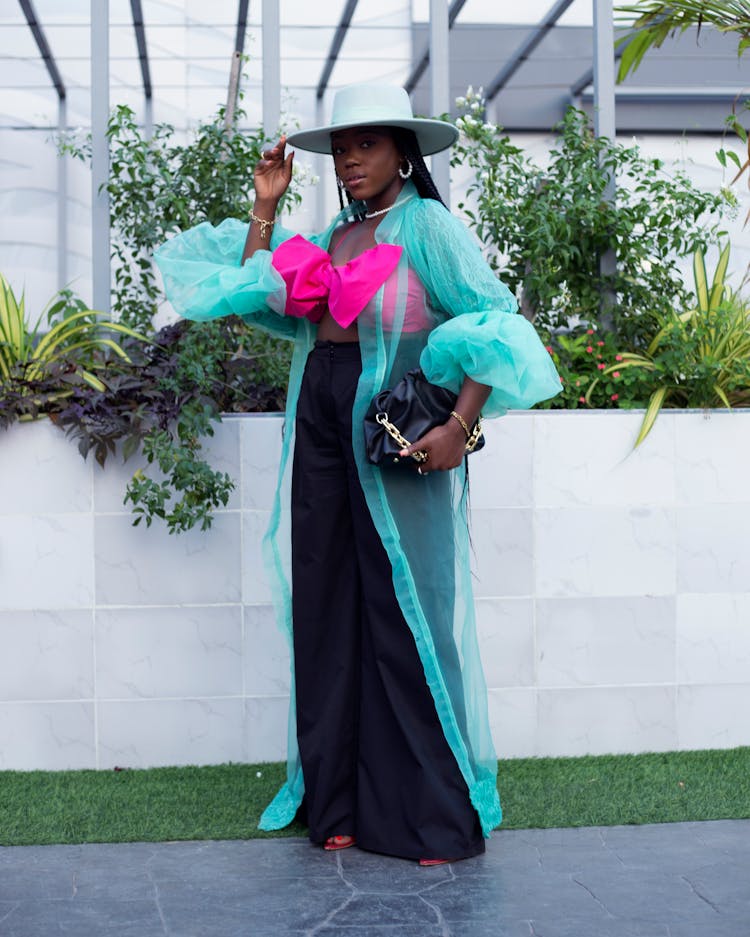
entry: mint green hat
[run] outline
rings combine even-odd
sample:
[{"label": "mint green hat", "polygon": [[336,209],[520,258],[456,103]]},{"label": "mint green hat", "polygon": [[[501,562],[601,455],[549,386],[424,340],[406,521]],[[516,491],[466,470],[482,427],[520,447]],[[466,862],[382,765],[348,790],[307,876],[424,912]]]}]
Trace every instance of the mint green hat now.
[{"label": "mint green hat", "polygon": [[331,132],[362,126],[382,126],[402,128],[414,131],[423,157],[438,152],[452,145],[458,137],[458,131],[452,124],[438,120],[414,117],[409,96],[402,87],[371,83],[350,85],[338,91],[334,99],[331,121],[329,125],[291,134],[286,142],[301,149],[331,155]]}]

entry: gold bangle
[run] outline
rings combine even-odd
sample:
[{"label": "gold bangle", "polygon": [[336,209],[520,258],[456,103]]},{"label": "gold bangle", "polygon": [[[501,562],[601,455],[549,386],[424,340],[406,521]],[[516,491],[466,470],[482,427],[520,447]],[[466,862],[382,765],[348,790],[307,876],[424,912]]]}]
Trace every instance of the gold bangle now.
[{"label": "gold bangle", "polygon": [[258,224],[260,228],[260,238],[265,239],[269,228],[272,228],[275,224],[275,220],[269,220],[260,218],[251,211],[250,214],[251,222],[254,222]]},{"label": "gold bangle", "polygon": [[468,440],[471,436],[471,431],[464,418],[454,410],[450,412],[450,416],[454,417],[461,425],[466,435]]}]

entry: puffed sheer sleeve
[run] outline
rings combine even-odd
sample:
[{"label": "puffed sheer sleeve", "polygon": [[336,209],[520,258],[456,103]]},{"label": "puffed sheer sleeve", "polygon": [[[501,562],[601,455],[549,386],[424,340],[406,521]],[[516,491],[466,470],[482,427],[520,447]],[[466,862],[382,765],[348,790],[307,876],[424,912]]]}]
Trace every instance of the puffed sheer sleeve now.
[{"label": "puffed sheer sleeve", "polygon": [[432,331],[419,362],[429,381],[458,392],[465,376],[493,388],[483,411],[486,416],[499,416],[509,409],[525,409],[560,392],[560,380],[550,356],[530,322],[517,312],[517,303],[507,287],[495,276],[466,227],[433,199],[415,200],[409,235],[409,253],[434,306],[449,316]]},{"label": "puffed sheer sleeve", "polygon": [[300,320],[284,316],[286,289],[284,281],[272,266],[272,252],[279,244],[293,236],[293,232],[275,224],[270,250],[259,250],[243,264],[242,257],[248,229],[248,224],[229,218],[215,226],[206,222],[180,233],[160,246],[153,255],[161,273],[167,298],[179,315],[199,322],[235,314],[252,324],[283,338],[294,338]]}]

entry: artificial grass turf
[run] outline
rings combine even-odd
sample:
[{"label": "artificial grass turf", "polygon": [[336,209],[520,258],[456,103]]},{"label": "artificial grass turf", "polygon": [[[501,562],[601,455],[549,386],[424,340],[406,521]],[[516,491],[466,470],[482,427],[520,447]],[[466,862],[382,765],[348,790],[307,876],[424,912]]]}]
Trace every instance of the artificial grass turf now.
[{"label": "artificial grass turf", "polygon": [[[285,778],[283,764],[231,765],[108,771],[0,772],[0,845],[35,845],[71,843],[235,839],[305,835],[305,827],[298,822],[275,834],[257,831],[258,817]],[[750,817],[750,747],[727,750],[512,760],[500,762],[499,784],[505,817],[502,829],[634,824]]]}]

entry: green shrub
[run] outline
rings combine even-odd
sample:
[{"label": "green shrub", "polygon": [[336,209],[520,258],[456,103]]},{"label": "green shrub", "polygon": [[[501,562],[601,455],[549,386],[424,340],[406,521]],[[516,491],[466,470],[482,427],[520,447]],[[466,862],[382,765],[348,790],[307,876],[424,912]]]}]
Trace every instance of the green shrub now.
[{"label": "green shrub", "polygon": [[[646,160],[636,147],[624,147],[593,134],[586,115],[571,107],[557,129],[558,138],[545,167],[536,164],[497,127],[481,121],[482,97],[470,94],[465,101],[468,113],[457,122],[463,134],[454,151],[454,165],[468,165],[475,175],[468,191],[477,209],[460,204],[488,251],[489,263],[520,299],[521,311],[541,329],[549,332],[579,326],[612,330],[617,341],[635,349],[644,347],[656,323],[675,308],[687,308],[690,297],[678,267],[678,259],[717,240],[722,214],[734,204],[731,195],[702,192],[681,171],[669,176],[660,160]],[[599,272],[600,256],[612,250],[618,263],[613,275]],[[607,199],[608,173],[616,182],[616,200]],[[604,305],[605,317],[601,319],[602,297],[610,297]]]}]

